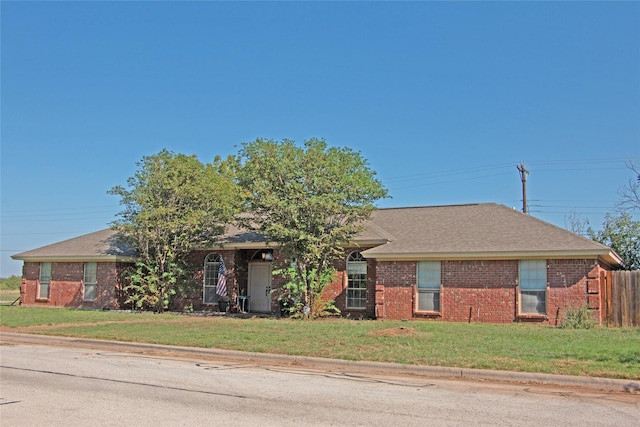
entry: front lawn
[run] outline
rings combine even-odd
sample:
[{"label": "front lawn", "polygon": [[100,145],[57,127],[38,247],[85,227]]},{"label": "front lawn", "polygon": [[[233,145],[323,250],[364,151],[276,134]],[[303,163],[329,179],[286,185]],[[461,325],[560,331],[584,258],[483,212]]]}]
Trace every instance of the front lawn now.
[{"label": "front lawn", "polygon": [[350,360],[365,360],[420,365],[442,366],[590,376],[640,380],[640,328],[593,329],[575,330],[536,325],[516,324],[504,325],[453,323],[422,321],[360,321],[341,319],[313,321],[261,318],[244,319],[227,317],[97,311],[1,306],[0,311],[0,325],[8,331],[136,342],[332,358]]}]

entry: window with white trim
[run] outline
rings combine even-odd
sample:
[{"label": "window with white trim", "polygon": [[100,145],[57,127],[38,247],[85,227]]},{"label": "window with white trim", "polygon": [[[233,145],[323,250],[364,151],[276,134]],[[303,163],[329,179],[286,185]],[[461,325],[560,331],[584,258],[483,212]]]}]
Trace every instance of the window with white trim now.
[{"label": "window with white trim", "polygon": [[430,312],[440,312],[441,269],[441,265],[440,261],[417,261],[417,311]]},{"label": "window with white trim", "polygon": [[520,314],[526,314],[543,315],[547,313],[546,300],[547,276],[547,264],[546,260],[521,260],[519,263],[519,278],[520,300]]},{"label": "window with white trim", "polygon": [[51,269],[52,264],[49,262],[40,263],[40,268],[38,290],[38,299],[48,299],[50,295]]},{"label": "window with white trim", "polygon": [[83,295],[83,299],[87,301],[91,301],[95,300],[96,296],[97,274],[97,262],[88,262],[84,264]]},{"label": "window with white trim", "polygon": [[367,283],[367,262],[360,252],[352,252],[347,258],[347,275],[348,279],[346,301],[346,309],[366,309]]},{"label": "window with white trim", "polygon": [[214,304],[218,302],[219,296],[216,292],[220,265],[220,255],[212,253],[206,256],[204,264],[204,277],[203,300],[203,304]]}]

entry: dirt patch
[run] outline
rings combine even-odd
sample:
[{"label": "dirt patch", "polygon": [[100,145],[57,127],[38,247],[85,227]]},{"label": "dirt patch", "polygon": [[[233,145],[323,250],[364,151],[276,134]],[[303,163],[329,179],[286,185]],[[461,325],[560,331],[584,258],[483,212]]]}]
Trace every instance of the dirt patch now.
[{"label": "dirt patch", "polygon": [[553,365],[559,367],[571,367],[582,366],[586,366],[591,362],[589,361],[581,361],[573,359],[562,359],[553,362]]},{"label": "dirt patch", "polygon": [[382,346],[376,345],[359,345],[361,346],[357,346],[357,349],[361,351],[371,352],[372,351],[379,351],[381,347]]},{"label": "dirt patch", "polygon": [[414,328],[408,327],[397,327],[395,328],[391,328],[374,331],[369,332],[367,335],[377,337],[383,336],[390,337],[407,336],[416,334],[418,332]]},{"label": "dirt patch", "polygon": [[[14,332],[18,333],[22,332],[31,333],[41,331],[73,327],[88,327],[113,324],[135,324],[152,323],[157,322],[157,319],[146,318],[146,319],[111,320],[91,322],[77,322],[59,323],[10,327],[0,326],[0,331]],[[168,319],[167,322],[185,322],[185,319]]]}]

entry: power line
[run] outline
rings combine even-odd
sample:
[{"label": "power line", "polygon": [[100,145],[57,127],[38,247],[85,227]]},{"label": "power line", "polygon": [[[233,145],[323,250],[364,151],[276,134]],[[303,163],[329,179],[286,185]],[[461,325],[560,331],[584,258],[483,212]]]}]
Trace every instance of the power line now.
[{"label": "power line", "polygon": [[605,159],[597,158],[595,159],[579,159],[557,160],[548,160],[528,161],[529,164],[567,164],[572,163],[576,164],[587,163],[595,163],[599,164],[606,163],[613,163],[626,162],[630,159],[626,158],[615,158]]},{"label": "power line", "polygon": [[510,164],[497,164],[499,165],[494,165],[479,167],[460,169],[448,171],[440,171],[427,173],[408,175],[401,176],[388,178],[386,182],[404,181],[417,179],[418,178],[435,178],[448,176],[452,175],[463,174],[488,170],[501,169],[512,165]]},{"label": "power line", "polygon": [[530,202],[529,206],[532,206],[548,208],[560,208],[593,209],[600,209],[612,207],[613,206],[608,205],[604,206],[600,205],[601,206],[587,206],[565,205],[557,205],[535,204],[531,204]]},{"label": "power line", "polygon": [[2,216],[2,222],[6,222],[6,218],[52,218],[65,216],[66,218],[70,215],[95,215],[111,213],[111,211],[82,212],[73,211],[68,213],[44,214],[31,214]]},{"label": "power line", "polygon": [[[578,200],[560,199],[562,200],[554,199],[533,199],[529,198],[530,201],[541,202],[556,202],[577,203],[591,203],[595,201],[593,199],[585,200]],[[618,201],[608,200],[603,201],[602,199],[598,202],[610,204],[618,203]],[[510,200],[513,201],[515,200]]]},{"label": "power line", "polygon": [[86,206],[76,207],[72,206],[63,208],[52,208],[30,209],[32,208],[26,209],[8,209],[10,210],[3,209],[2,212],[5,213],[11,213],[34,212],[41,212],[60,211],[71,210],[94,209],[101,209],[108,208],[112,209],[117,208],[121,205],[101,205],[99,206]]},{"label": "power line", "polygon": [[391,187],[390,190],[399,190],[420,187],[434,185],[444,184],[448,183],[464,181],[475,180],[483,178],[506,175],[510,175],[512,173],[496,173],[498,174],[493,174],[477,176],[441,181],[437,181],[425,183],[421,183],[399,187]]},{"label": "power line", "polygon": [[115,216],[110,217],[98,216],[100,217],[82,216],[72,216],[74,217],[54,218],[40,218],[24,219],[6,220],[2,219],[2,223],[31,223],[38,222],[42,223],[47,222],[63,222],[70,221],[93,220],[114,220]]},{"label": "power line", "polygon": [[[390,185],[389,190],[400,190],[432,185],[442,184],[510,174],[507,172],[494,174],[474,175],[471,177],[464,177],[442,181],[442,180],[435,181],[432,179],[460,175],[468,175],[483,171],[504,169],[513,167],[511,162],[491,165],[459,169],[401,176],[387,178],[384,182],[390,184],[404,182],[413,182],[409,185],[397,186]],[[603,163],[620,163],[629,160],[625,159],[572,159],[570,160],[559,160],[531,161],[526,163],[529,165],[551,166],[556,165],[562,166],[562,168],[554,169],[545,169],[529,168],[535,172],[581,171],[585,171],[585,167],[577,168],[573,168],[567,167],[567,165],[592,164],[596,164],[588,168],[589,171],[598,170],[617,170],[622,168],[614,167],[602,167]]]}]

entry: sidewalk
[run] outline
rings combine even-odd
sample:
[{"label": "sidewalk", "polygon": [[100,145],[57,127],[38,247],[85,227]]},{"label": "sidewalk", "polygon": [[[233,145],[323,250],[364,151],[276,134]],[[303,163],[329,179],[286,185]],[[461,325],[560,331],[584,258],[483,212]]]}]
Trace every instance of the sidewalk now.
[{"label": "sidewalk", "polygon": [[216,349],[209,349],[114,341],[14,333],[3,331],[0,336],[0,345],[15,344],[44,345],[94,349],[153,356],[203,360],[221,360],[255,364],[265,366],[285,366],[301,369],[305,368],[328,372],[351,373],[364,373],[419,376],[427,378],[443,378],[514,383],[578,387],[608,391],[640,393],[640,384],[627,380],[518,372],[429,366],[422,366],[362,361],[351,361],[300,356],[254,353]]}]

